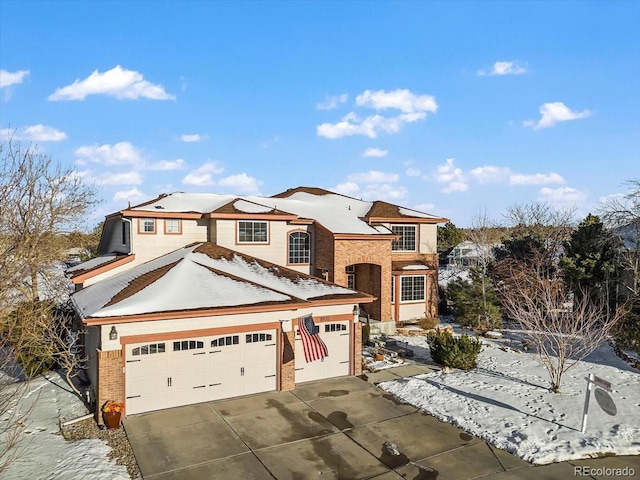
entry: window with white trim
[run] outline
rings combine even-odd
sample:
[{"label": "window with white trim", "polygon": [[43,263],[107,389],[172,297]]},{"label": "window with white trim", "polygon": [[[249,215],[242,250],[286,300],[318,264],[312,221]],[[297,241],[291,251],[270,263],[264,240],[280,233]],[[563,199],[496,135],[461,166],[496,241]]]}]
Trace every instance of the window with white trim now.
[{"label": "window with white trim", "polygon": [[325,324],[324,327],[324,331],[327,332],[333,332],[346,331],[347,329],[346,325],[344,324],[331,323],[329,324]]},{"label": "window with white trim", "polygon": [[391,302],[394,303],[395,301],[395,276],[392,276],[391,279]]},{"label": "window with white trim", "polygon": [[271,341],[272,340],[272,336],[271,334],[261,333],[256,333],[252,334],[246,334],[246,343],[256,343],[260,342]]},{"label": "window with white trim", "polygon": [[132,355],[135,356],[152,354],[161,353],[165,353],[165,343],[158,343],[156,344],[151,344],[145,345],[138,347],[132,349]]},{"label": "window with white trim", "polygon": [[211,347],[217,347],[222,346],[235,345],[239,344],[239,337],[238,335],[234,335],[232,336],[227,336],[218,338],[211,341]]},{"label": "window with white trim", "polygon": [[181,232],[181,220],[179,219],[165,219],[165,233],[170,234],[180,234]]},{"label": "window with white trim", "polygon": [[177,341],[173,342],[173,351],[182,351],[189,350],[200,349],[204,348],[204,342],[200,341],[190,340],[184,340],[182,341]]},{"label": "window with white trim", "polygon": [[419,276],[401,276],[401,301],[425,301],[425,275]]},{"label": "window with white trim", "polygon": [[297,231],[289,234],[289,264],[310,264],[310,236],[309,232]]},{"label": "window with white trim", "polygon": [[345,267],[345,271],[347,275],[347,288],[353,290],[355,290],[355,265],[349,265]]},{"label": "window with white trim", "polygon": [[155,219],[151,218],[144,218],[140,219],[140,229],[141,233],[155,233],[156,231],[155,222],[156,224]]},{"label": "window with white trim", "polygon": [[416,251],[416,225],[392,225],[391,228],[392,232],[397,235],[400,235],[400,238],[392,243],[392,251]]},{"label": "window with white trim", "polygon": [[238,243],[268,243],[268,222],[264,221],[238,221]]}]

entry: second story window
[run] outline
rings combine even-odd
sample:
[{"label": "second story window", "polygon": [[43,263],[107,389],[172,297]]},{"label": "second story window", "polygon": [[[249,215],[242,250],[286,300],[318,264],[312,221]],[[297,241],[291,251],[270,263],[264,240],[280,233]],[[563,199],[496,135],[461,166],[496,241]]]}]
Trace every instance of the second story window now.
[{"label": "second story window", "polygon": [[310,233],[299,231],[297,232],[293,232],[289,234],[289,249],[288,262],[291,264],[310,264]]},{"label": "second story window", "polygon": [[181,223],[180,219],[166,219],[164,220],[165,224],[165,234],[181,234]]},{"label": "second story window", "polygon": [[238,243],[268,243],[268,223],[265,221],[238,221]]},{"label": "second story window", "polygon": [[392,225],[391,228],[394,234],[400,235],[400,238],[392,243],[392,251],[416,251],[416,225]]},{"label": "second story window", "polygon": [[139,226],[140,226],[139,230],[141,234],[142,233],[151,234],[156,233],[156,223],[155,219],[151,218],[143,218],[139,220],[140,222]]}]

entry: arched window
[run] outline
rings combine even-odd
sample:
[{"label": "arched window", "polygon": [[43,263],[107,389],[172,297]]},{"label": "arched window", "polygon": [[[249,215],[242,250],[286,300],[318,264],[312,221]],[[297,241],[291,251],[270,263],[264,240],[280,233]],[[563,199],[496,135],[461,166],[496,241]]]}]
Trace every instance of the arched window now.
[{"label": "arched window", "polygon": [[310,234],[302,231],[297,231],[289,234],[289,264],[310,264]]}]

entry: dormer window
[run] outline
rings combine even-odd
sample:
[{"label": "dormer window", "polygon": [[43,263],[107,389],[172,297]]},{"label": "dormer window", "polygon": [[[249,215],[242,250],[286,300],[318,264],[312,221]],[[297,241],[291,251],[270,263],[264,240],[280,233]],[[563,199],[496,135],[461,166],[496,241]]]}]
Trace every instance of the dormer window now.
[{"label": "dormer window", "polygon": [[399,239],[393,242],[392,247],[392,251],[416,251],[416,225],[392,225],[391,228],[392,232],[397,235],[401,235]]},{"label": "dormer window", "polygon": [[238,221],[238,243],[268,243],[268,222],[264,221]]}]

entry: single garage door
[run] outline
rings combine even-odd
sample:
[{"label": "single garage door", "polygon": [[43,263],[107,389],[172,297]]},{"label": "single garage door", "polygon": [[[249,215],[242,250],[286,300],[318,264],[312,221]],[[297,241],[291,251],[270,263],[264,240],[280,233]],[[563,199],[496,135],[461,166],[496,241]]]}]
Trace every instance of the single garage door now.
[{"label": "single garage door", "polygon": [[237,334],[182,339],[151,343],[126,345],[126,410],[128,415],[150,411],[266,391],[276,390],[277,346],[275,329]]},{"label": "single garage door", "polygon": [[296,326],[295,349],[295,379],[296,383],[348,375],[350,374],[350,321],[343,322],[323,323],[318,324],[320,337],[327,347],[328,354],[325,358],[308,363],[305,362],[304,352],[301,338]]}]

